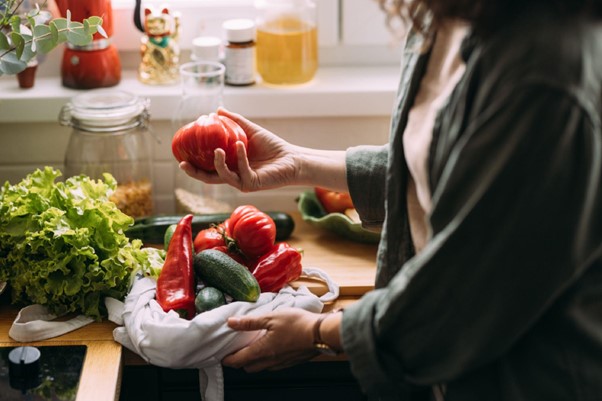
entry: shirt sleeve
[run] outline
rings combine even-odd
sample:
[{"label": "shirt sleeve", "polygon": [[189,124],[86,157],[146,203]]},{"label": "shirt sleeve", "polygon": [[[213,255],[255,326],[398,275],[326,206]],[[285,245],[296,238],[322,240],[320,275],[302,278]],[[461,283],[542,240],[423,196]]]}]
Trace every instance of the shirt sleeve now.
[{"label": "shirt sleeve", "polygon": [[365,228],[374,229],[380,228],[385,216],[384,206],[385,200],[385,177],[387,168],[388,156],[388,146],[370,146],[365,145],[349,148],[346,153],[346,158],[347,180],[350,193],[355,207]]},{"label": "shirt sleeve", "polygon": [[355,375],[367,394],[395,393],[403,383],[424,384],[444,383],[500,357],[533,325],[586,268],[602,244],[602,179],[602,147],[599,134],[584,107],[575,96],[558,89],[532,84],[513,92],[513,96],[494,100],[453,137],[456,125],[450,123],[446,147],[435,158],[436,175],[431,218],[432,238],[422,252],[408,261],[385,288],[371,292],[345,310],[342,325],[343,344]]}]

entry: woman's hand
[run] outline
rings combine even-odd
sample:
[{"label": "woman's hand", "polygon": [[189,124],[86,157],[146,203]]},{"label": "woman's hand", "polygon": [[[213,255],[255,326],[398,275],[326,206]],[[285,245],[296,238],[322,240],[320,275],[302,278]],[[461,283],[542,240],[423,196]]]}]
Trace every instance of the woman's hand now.
[{"label": "woman's hand", "polygon": [[262,316],[244,316],[229,318],[228,325],[235,330],[251,331],[256,330],[266,330],[265,334],[253,343],[235,353],[223,358],[222,363],[226,366],[237,368],[243,368],[248,372],[255,372],[268,369],[276,370],[288,367],[308,360],[317,355],[313,343],[313,327],[319,315],[297,308],[281,309]]},{"label": "woman's hand", "polygon": [[215,150],[215,161],[216,173],[209,173],[196,168],[187,162],[180,163],[180,168],[186,172],[189,176],[207,183],[226,183],[244,192],[249,192],[280,187],[296,183],[298,176],[299,168],[295,159],[296,147],[290,144],[269,131],[239,115],[220,108],[218,114],[228,117],[241,126],[248,138],[248,153],[242,142],[237,142],[237,151],[239,174],[228,169],[225,161],[226,157],[225,152],[221,149]]}]

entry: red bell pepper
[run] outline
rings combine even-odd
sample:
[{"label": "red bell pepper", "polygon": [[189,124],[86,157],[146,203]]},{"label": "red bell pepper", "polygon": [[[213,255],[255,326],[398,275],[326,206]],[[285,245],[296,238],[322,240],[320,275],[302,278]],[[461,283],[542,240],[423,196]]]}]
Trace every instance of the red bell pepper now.
[{"label": "red bell pepper", "polygon": [[259,283],[262,292],[276,292],[283,288],[286,284],[299,278],[302,272],[302,265],[301,263],[302,255],[300,251],[291,247],[287,242],[281,242],[274,245],[271,250],[260,258],[253,269],[252,273]]},{"label": "red bell pepper", "polygon": [[195,316],[195,289],[196,285],[193,264],[193,250],[192,233],[191,222],[194,215],[190,214],[183,217],[178,223],[170,242],[167,252],[165,262],[157,281],[156,297],[157,301],[164,311],[175,310],[182,318],[191,319]]}]

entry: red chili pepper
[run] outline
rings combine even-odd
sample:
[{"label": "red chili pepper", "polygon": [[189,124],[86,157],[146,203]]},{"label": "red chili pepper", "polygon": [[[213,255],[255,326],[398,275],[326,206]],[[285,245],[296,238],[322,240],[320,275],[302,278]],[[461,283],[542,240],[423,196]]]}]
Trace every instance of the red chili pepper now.
[{"label": "red chili pepper", "polygon": [[302,256],[298,249],[292,248],[287,242],[281,242],[274,245],[270,251],[259,259],[252,273],[258,281],[262,292],[276,292],[283,288],[286,284],[299,278],[302,272],[302,267],[301,262]]},{"label": "red chili pepper", "polygon": [[191,222],[194,215],[190,214],[183,217],[178,223],[169,245],[164,265],[158,278],[157,282],[156,297],[157,301],[164,311],[175,310],[182,318],[191,319],[195,316],[195,278],[193,264],[193,258],[194,254],[193,250]]}]

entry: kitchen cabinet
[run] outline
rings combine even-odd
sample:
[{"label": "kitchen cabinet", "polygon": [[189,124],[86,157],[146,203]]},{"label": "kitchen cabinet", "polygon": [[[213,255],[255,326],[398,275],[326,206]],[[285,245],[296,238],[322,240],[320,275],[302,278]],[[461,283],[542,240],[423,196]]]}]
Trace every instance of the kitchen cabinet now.
[{"label": "kitchen cabinet", "polygon": [[[224,368],[225,392],[225,401],[251,400],[274,401],[286,401],[330,400],[360,401],[366,399],[350,372],[348,361],[323,361],[305,363],[284,370],[269,372],[250,373],[228,368]],[[147,366],[124,366],[120,401],[158,401],[167,400],[190,401],[200,401],[198,375],[198,371],[193,369],[177,370]]]}]

